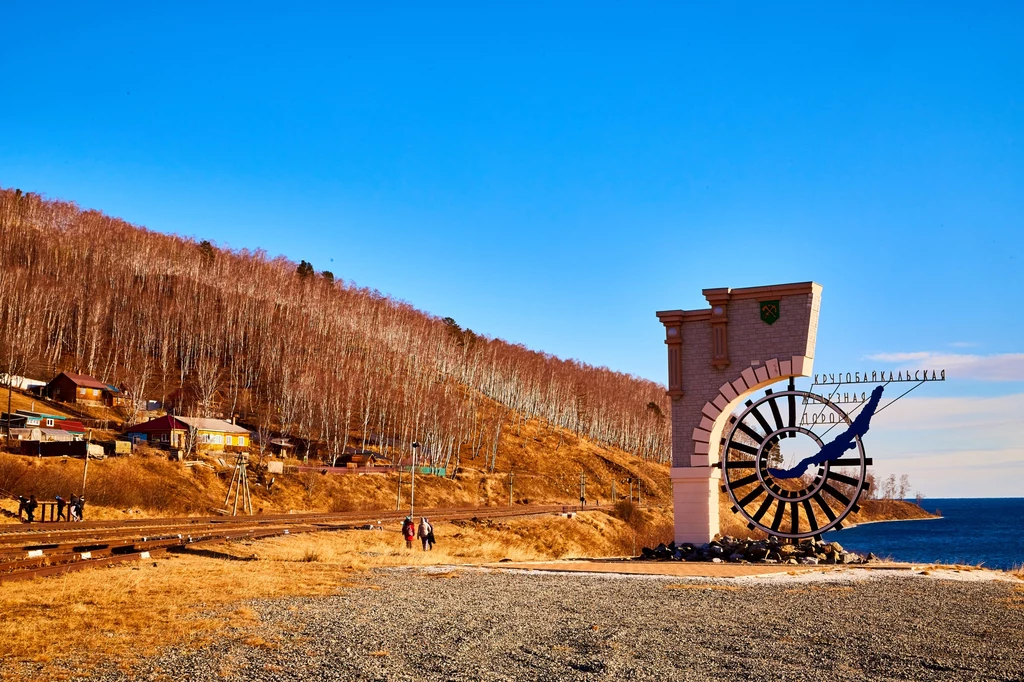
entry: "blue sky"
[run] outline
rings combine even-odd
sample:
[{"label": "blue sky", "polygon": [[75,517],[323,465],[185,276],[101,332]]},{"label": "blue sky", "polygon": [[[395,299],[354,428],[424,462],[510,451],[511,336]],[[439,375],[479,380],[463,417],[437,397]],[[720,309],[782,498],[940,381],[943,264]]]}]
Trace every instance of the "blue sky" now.
[{"label": "blue sky", "polygon": [[[726,4],[712,8],[665,3],[478,6],[392,3],[369,10],[337,4],[166,6],[17,3],[7,6],[0,61],[7,84],[0,91],[0,184],[74,201],[148,227],[301,259],[492,336],[663,381],[665,352],[654,310],[701,307],[701,288],[815,280],[824,286],[816,367],[854,370],[869,362],[893,367],[941,362],[957,368],[947,383],[919,389],[924,398],[956,400],[966,414],[980,404],[1024,404],[1024,228],[1024,42],[1018,38],[1024,7],[1018,3],[882,3],[851,6]],[[1000,474],[966,487],[944,469],[929,470],[903,446],[891,446],[887,462],[929,494],[1022,494],[1011,474],[1024,472],[1020,411],[1009,410],[997,430],[972,422],[957,431],[974,435],[957,451],[961,468],[1003,452]],[[948,438],[928,428],[923,457]]]}]

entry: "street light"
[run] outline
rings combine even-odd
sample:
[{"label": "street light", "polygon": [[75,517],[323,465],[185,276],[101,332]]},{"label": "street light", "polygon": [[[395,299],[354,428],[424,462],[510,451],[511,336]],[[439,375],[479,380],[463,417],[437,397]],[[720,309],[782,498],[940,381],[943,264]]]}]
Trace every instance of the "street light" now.
[{"label": "street light", "polygon": [[415,482],[415,475],[417,460],[417,454],[420,444],[414,441],[412,445],[413,450],[412,459],[411,490],[410,495],[410,517],[414,517]]}]

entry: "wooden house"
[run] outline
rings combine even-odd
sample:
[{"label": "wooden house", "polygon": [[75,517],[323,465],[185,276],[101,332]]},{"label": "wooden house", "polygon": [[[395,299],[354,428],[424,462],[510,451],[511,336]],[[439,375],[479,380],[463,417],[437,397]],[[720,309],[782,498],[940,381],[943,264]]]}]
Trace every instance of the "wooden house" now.
[{"label": "wooden house", "polygon": [[155,447],[164,447],[177,450],[189,450],[190,440],[196,451],[203,452],[219,452],[244,448],[250,445],[251,433],[244,428],[221,419],[187,417],[167,415],[129,428],[124,435],[129,441],[143,441]]},{"label": "wooden house", "polygon": [[347,449],[344,453],[339,455],[335,461],[334,466],[365,467],[390,466],[391,460],[375,452],[361,450]]},{"label": "wooden house", "polygon": [[112,385],[103,383],[91,376],[66,372],[62,372],[51,380],[44,389],[44,393],[52,399],[61,402],[105,406],[116,406],[125,404],[126,398],[121,390]]}]

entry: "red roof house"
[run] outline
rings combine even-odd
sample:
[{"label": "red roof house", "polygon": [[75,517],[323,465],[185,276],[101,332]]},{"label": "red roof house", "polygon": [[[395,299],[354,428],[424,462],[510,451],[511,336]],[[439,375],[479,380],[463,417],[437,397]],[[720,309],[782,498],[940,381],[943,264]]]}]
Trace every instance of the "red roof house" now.
[{"label": "red roof house", "polygon": [[68,403],[79,403],[101,405],[113,405],[121,393],[117,388],[102,382],[90,376],[68,372],[62,372],[51,380],[46,386],[44,391],[51,399]]}]

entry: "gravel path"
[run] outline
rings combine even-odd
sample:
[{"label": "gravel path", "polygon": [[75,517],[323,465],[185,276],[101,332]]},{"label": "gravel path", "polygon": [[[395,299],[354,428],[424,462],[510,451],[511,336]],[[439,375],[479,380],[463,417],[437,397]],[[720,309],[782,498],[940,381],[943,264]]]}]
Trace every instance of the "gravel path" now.
[{"label": "gravel path", "polygon": [[[469,569],[443,574],[414,570],[378,571],[367,575],[364,584],[333,597],[254,602],[252,606],[265,620],[259,635],[272,645],[231,643],[196,653],[169,653],[144,663],[134,679],[247,680],[630,680],[781,679],[1020,680],[1024,674],[1024,594],[1014,584],[889,577],[850,582],[772,584],[680,581],[656,578],[504,572]],[[128,679],[113,673],[101,679]]]}]

